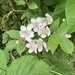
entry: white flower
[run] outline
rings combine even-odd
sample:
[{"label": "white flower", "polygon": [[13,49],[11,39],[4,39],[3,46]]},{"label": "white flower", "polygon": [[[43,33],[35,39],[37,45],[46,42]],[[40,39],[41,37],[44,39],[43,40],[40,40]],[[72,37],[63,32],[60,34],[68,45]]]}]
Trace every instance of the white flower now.
[{"label": "white flower", "polygon": [[71,38],[71,35],[69,34],[65,34],[66,38]]},{"label": "white flower", "polygon": [[52,17],[47,13],[45,14],[46,18],[43,20],[45,21],[47,25],[51,24],[53,21]]},{"label": "white flower", "polygon": [[38,31],[38,36],[39,34],[42,38],[46,38],[45,37],[50,35],[51,33],[51,32],[48,26],[45,27],[41,26]]},{"label": "white flower", "polygon": [[33,40],[26,44],[26,47],[29,48],[28,53],[32,53],[33,52],[37,53],[37,46],[34,40]]},{"label": "white flower", "polygon": [[29,48],[28,53],[32,53],[33,52],[37,53],[38,52],[42,52],[43,48],[44,47],[47,53],[49,50],[49,48],[48,48],[46,43],[40,38],[38,39],[32,40],[28,43],[26,45],[27,48]]},{"label": "white flower", "polygon": [[49,50],[49,48],[48,48],[46,43],[40,38],[37,40],[36,41],[38,52],[42,52],[43,48],[44,47],[47,53]]},{"label": "white flower", "polygon": [[27,42],[30,38],[34,37],[34,34],[32,30],[31,32],[31,29],[27,27],[23,26],[21,26],[20,28],[21,32],[20,30],[20,36],[21,38],[25,38],[26,41],[27,39]]},{"label": "white flower", "polygon": [[33,17],[31,20],[31,24],[27,25],[33,28],[34,32],[37,32],[38,30],[39,25],[41,22],[41,18],[39,17],[35,19]]}]

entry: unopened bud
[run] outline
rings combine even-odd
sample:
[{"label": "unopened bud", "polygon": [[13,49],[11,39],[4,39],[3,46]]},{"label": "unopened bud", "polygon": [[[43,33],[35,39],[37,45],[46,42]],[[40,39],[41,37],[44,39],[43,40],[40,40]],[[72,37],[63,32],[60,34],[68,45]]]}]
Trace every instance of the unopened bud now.
[{"label": "unopened bud", "polygon": [[17,40],[16,43],[17,45],[19,42],[19,40]]},{"label": "unopened bud", "polygon": [[65,18],[63,18],[62,20],[64,23],[65,19]]}]

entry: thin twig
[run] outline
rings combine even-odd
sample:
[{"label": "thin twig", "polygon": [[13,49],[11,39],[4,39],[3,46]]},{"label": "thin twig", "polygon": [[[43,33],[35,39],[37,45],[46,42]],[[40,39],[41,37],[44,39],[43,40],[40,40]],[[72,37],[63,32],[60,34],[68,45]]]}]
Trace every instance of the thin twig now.
[{"label": "thin twig", "polygon": [[[8,0],[8,2],[10,6],[12,11],[14,10],[14,8],[11,0]],[[16,13],[13,13],[14,17],[18,17],[14,14]]]},{"label": "thin twig", "polygon": [[14,12],[25,12],[25,10],[13,10],[11,11],[2,18],[3,20],[6,16],[7,18]]}]

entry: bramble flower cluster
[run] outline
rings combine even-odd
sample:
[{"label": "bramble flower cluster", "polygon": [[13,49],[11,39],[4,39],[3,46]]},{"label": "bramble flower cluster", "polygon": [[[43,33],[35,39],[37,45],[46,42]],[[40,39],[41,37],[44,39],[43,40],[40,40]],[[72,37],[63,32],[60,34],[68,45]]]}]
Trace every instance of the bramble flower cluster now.
[{"label": "bramble flower cluster", "polygon": [[[26,26],[21,26],[20,29],[21,30],[20,33],[20,37],[25,39],[27,41],[26,46],[29,50],[28,49],[28,53],[32,53],[33,52],[37,53],[38,52],[42,52],[43,48],[46,50],[47,53],[49,50],[49,49],[46,42],[42,39],[45,38],[48,36],[50,36],[51,32],[49,27],[47,26],[50,25],[53,21],[53,20],[51,16],[47,13],[46,12],[45,17],[39,17],[35,18],[37,19],[33,18],[29,21],[32,22]],[[37,37],[38,37],[38,39],[34,39]],[[37,35],[35,38],[36,33]]]},{"label": "bramble flower cluster", "polygon": [[[45,17],[39,17],[35,18],[37,19],[33,18],[29,21],[32,22],[26,26],[21,26],[20,29],[21,30],[20,33],[20,37],[24,39],[25,39],[26,43],[26,47],[29,49],[28,52],[29,53],[33,53],[31,52],[37,53],[38,52],[42,52],[43,48],[46,50],[47,53],[49,50],[47,43],[43,40],[45,38],[49,36],[50,36],[51,32],[50,28],[47,26],[50,25],[53,21],[52,17],[47,13],[46,12]],[[63,35],[67,38],[71,38],[71,35],[66,33]],[[62,20],[65,21],[65,20],[66,19]],[[37,38],[39,39],[36,39]]]}]

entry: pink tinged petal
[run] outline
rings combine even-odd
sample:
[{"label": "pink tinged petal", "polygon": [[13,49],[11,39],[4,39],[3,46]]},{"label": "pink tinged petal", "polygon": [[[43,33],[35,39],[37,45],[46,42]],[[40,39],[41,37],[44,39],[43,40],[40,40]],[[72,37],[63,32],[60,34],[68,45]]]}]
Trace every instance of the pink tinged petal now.
[{"label": "pink tinged petal", "polygon": [[25,26],[21,26],[20,29],[21,31],[25,31],[26,29],[26,27]]},{"label": "pink tinged petal", "polygon": [[32,31],[30,31],[30,35],[29,33],[30,37],[34,37],[34,32]]},{"label": "pink tinged petal", "polygon": [[33,26],[33,24],[29,24],[27,27],[27,28],[29,31],[32,30]]},{"label": "pink tinged petal", "polygon": [[33,23],[37,22],[36,21],[36,19],[32,18],[31,21]]},{"label": "pink tinged petal", "polygon": [[41,37],[44,38],[46,37],[46,34],[42,34]]},{"label": "pink tinged petal", "polygon": [[30,49],[29,48],[28,53],[32,53],[34,51]]},{"label": "pink tinged petal", "polygon": [[44,47],[40,46],[38,48],[38,52],[42,52],[43,48]]}]

